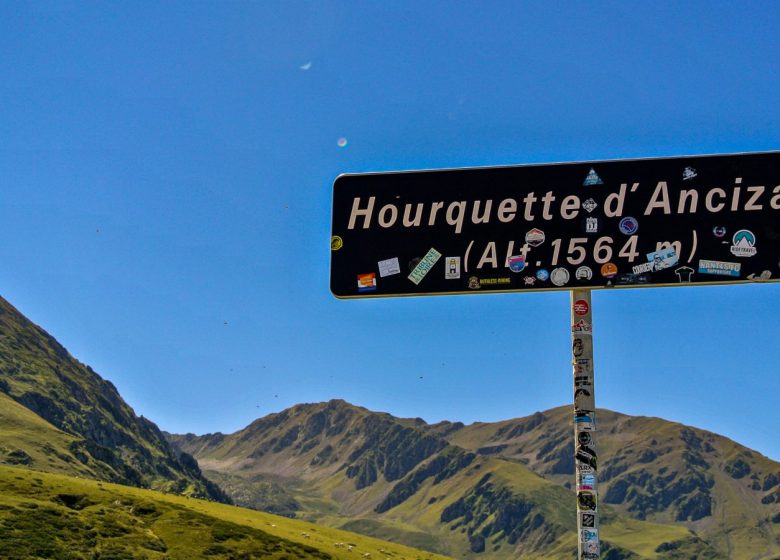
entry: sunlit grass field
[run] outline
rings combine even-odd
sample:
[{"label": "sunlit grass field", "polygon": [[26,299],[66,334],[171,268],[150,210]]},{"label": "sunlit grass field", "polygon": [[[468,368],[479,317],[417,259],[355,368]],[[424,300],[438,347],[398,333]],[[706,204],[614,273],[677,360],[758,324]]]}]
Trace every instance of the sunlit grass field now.
[{"label": "sunlit grass field", "polygon": [[0,559],[132,560],[255,559],[331,558],[338,559],[370,558],[377,559],[438,560],[446,557],[348,532],[237,507],[96,481],[14,467],[0,466]]}]

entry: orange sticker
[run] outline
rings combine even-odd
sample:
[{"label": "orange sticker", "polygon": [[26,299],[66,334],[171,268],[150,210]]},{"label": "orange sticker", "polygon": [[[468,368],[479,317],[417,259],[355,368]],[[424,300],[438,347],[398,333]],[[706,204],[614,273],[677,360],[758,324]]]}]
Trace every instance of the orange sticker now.
[{"label": "orange sticker", "polygon": [[611,278],[616,275],[618,271],[617,266],[613,263],[610,262],[605,264],[601,267],[601,273],[603,277],[607,278]]}]

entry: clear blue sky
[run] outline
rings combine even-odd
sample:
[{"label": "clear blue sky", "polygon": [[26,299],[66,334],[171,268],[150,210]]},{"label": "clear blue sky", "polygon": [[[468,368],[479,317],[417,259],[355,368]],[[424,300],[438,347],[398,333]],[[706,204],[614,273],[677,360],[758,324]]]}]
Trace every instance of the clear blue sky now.
[{"label": "clear blue sky", "polygon": [[[596,3],[242,2],[5,2],[0,5],[0,211],[0,293],[115,385],[136,410],[172,432],[235,431],[259,416],[299,403],[341,398],[369,408],[429,420],[491,421],[524,415],[571,402],[568,294],[554,293],[337,301],[328,290],[331,185],[338,173],[769,150],[780,149],[780,11],[776,2]],[[780,284],[750,286],[652,289],[594,293],[597,405],[626,413],[658,416],[717,431],[780,461],[776,411],[780,385]]]}]

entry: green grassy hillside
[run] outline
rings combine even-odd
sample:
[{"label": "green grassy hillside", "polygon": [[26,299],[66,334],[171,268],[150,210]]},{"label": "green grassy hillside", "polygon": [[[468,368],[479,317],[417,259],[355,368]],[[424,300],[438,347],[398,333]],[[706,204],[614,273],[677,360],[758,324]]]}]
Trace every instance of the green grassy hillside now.
[{"label": "green grassy hillside", "polygon": [[[775,558],[780,556],[780,464],[717,434],[656,418],[634,417],[603,410],[598,413],[599,430],[596,434],[600,460],[599,487],[602,502],[633,518],[688,527],[729,558]],[[477,423],[451,432],[449,438],[453,443],[482,455],[523,463],[547,479],[563,485],[570,485],[574,468],[572,434],[569,407],[561,407],[524,418],[496,423]]]},{"label": "green grassy hillside", "polygon": [[444,557],[352,533],[237,507],[124,486],[35,471],[27,468],[0,466],[0,558],[7,560],[98,560],[291,559],[342,559],[367,558],[389,560],[445,560]]},{"label": "green grassy hillside", "polygon": [[38,470],[68,474],[92,478],[103,478],[104,474],[100,470],[102,465],[80,461],[74,453],[84,445],[81,438],[62,432],[3,393],[0,393],[0,464],[30,467]]},{"label": "green grassy hillside", "polygon": [[[143,417],[138,417],[121,397],[114,386],[89,368],[75,359],[50,335],[27,319],[4,299],[0,298],[0,393],[24,407],[70,438],[56,437],[50,450],[39,449],[42,440],[32,435],[42,428],[28,422],[31,432],[11,445],[17,446],[9,452],[31,455],[39,467],[58,465],[59,470],[142,487],[150,487],[218,500],[228,500],[218,487],[203,477],[196,463],[191,457],[177,453],[168,443],[156,425]],[[7,413],[21,419],[18,408],[12,408],[5,399],[0,405]],[[6,452],[0,459],[7,463],[9,458]],[[41,454],[46,454],[52,461],[42,460]],[[5,442],[0,441],[0,447],[10,447]]]}]

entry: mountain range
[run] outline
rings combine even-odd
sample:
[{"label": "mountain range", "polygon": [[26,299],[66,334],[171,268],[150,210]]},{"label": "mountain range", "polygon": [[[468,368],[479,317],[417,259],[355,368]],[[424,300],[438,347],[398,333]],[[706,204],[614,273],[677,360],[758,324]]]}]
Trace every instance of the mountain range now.
[{"label": "mountain range", "polygon": [[[465,425],[457,422],[426,423],[421,419],[403,419],[361,408],[337,399],[326,403],[304,404],[261,418],[234,434],[168,435],[171,442],[196,458],[207,476],[219,484],[237,504],[296,517],[404,543],[456,557],[493,558],[567,558],[575,546],[574,455],[571,407],[562,407],[503,422]],[[634,417],[600,409],[598,416],[599,484],[602,544],[608,558],[780,558],[780,464],[714,433],[655,418]]]},{"label": "mountain range", "polygon": [[[383,558],[507,558],[570,559],[576,549],[572,407],[562,407],[496,423],[426,422],[419,418],[398,418],[338,400],[300,405],[263,417],[234,434],[165,434],[151,421],[135,414],[111,383],[74,358],[51,336],[0,297],[0,558],[252,558],[256,557],[353,558],[352,548]],[[780,559],[780,464],[719,435],[656,418],[636,417],[600,409],[596,433],[603,559]],[[261,514],[217,502],[270,512]]]}]

